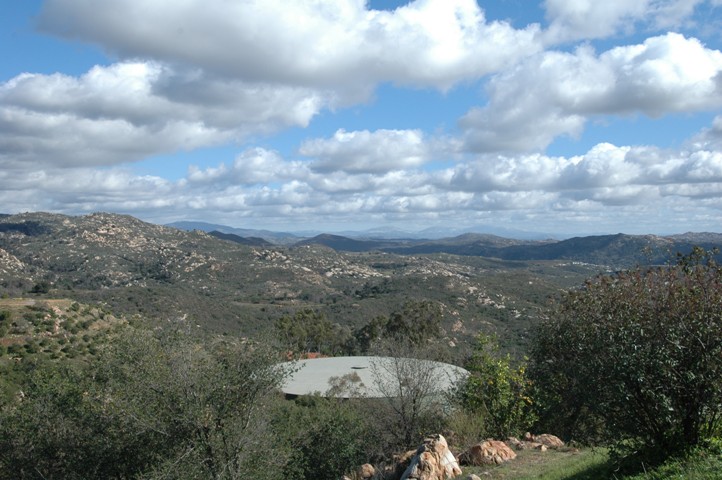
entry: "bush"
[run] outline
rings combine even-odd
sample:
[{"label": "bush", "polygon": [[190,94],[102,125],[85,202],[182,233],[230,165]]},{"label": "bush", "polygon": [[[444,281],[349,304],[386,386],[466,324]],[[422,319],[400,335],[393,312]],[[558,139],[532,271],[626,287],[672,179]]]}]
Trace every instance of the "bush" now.
[{"label": "bush", "polygon": [[273,416],[275,434],[281,439],[288,449],[288,461],[284,469],[283,478],[295,480],[339,478],[357,466],[367,462],[373,454],[371,450],[376,439],[368,422],[354,404],[342,400],[317,397],[303,397],[293,402],[283,402]]},{"label": "bush", "polygon": [[[273,366],[278,354],[257,344],[195,338],[181,331],[160,330],[152,332],[129,329],[127,333],[114,337],[92,364],[81,362],[24,362],[32,370],[21,386],[24,396],[0,407],[0,478],[60,478],[67,479],[118,478],[162,478],[271,479],[280,478],[277,455],[269,454],[272,439],[267,433],[266,404],[284,375]],[[67,343],[64,350],[69,358],[75,355],[73,347]]]},{"label": "bush", "polygon": [[32,287],[32,288],[30,292],[32,293],[39,294],[44,294],[49,292],[50,290],[50,283],[46,281],[42,281],[37,283]]},{"label": "bush", "polygon": [[611,440],[618,446],[649,446],[668,452],[694,445],[719,431],[722,412],[722,270],[710,254],[696,247],[690,255],[680,257],[676,265],[645,269],[640,268],[588,281],[581,289],[568,292],[539,328],[532,349],[531,375],[541,390],[546,424],[561,427],[559,434],[584,440]]},{"label": "bush", "polygon": [[473,354],[465,366],[471,374],[458,390],[458,397],[464,410],[479,417],[482,428],[478,438],[506,438],[510,436],[519,436],[529,429],[535,420],[531,396],[531,385],[526,376],[525,365],[512,366],[509,355],[502,356],[496,343],[489,337],[480,334]]}]

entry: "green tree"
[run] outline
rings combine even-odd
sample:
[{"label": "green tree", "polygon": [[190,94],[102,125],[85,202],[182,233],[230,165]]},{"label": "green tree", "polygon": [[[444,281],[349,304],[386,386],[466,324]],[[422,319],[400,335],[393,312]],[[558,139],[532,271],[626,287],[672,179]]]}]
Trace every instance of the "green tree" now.
[{"label": "green tree", "polygon": [[337,340],[334,326],[323,313],[309,309],[304,309],[296,312],[293,316],[285,315],[277,320],[275,324],[277,335],[282,344],[293,351],[298,353],[315,352],[330,353]]},{"label": "green tree", "polygon": [[385,335],[389,337],[402,337],[409,341],[415,345],[420,345],[439,336],[442,316],[440,305],[430,301],[407,301],[401,311],[397,311],[391,314],[385,326]]},{"label": "green tree", "polygon": [[580,289],[567,292],[539,328],[532,349],[530,375],[541,389],[540,397],[547,426],[555,425],[562,435],[585,440],[612,440],[618,444],[652,446],[667,452],[697,444],[706,437],[720,433],[722,408],[722,270],[711,255],[696,247],[688,256],[680,256],[675,265],[647,269],[639,268],[590,280]]},{"label": "green tree", "polygon": [[375,317],[365,325],[354,332],[353,339],[354,345],[347,349],[354,352],[365,353],[372,349],[374,343],[385,340],[390,340],[410,344],[414,346],[421,346],[440,336],[441,330],[442,311],[439,304],[429,301],[407,301],[401,310],[393,311],[389,317],[383,316]]},{"label": "green tree", "polygon": [[479,416],[482,430],[479,434],[479,438],[504,438],[521,435],[530,428],[536,419],[534,413],[531,395],[532,386],[526,375],[525,364],[513,366],[509,355],[501,355],[498,345],[491,337],[481,334],[477,338],[474,352],[465,365],[470,374],[464,383],[458,388],[458,398],[463,408],[468,412]]},{"label": "green tree", "polygon": [[33,286],[30,292],[36,294],[40,294],[49,293],[51,284],[47,281],[40,281]]},{"label": "green tree", "polygon": [[12,313],[8,311],[0,311],[0,337],[5,336],[7,333],[9,331],[12,319]]}]

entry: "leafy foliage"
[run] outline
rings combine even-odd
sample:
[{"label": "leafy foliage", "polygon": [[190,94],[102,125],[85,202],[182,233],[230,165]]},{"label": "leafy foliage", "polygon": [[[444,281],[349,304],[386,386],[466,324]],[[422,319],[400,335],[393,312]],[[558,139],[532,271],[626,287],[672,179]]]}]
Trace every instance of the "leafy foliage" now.
[{"label": "leafy foliage", "polygon": [[267,448],[265,411],[271,394],[282,378],[281,370],[272,367],[278,356],[262,345],[205,338],[203,344],[185,329],[171,328],[153,331],[132,329],[114,338],[98,359],[89,364],[37,364],[22,387],[22,394],[0,408],[0,478],[141,478],[278,478],[277,466],[284,462],[260,454]]},{"label": "leafy foliage", "polygon": [[720,431],[722,408],[722,269],[709,254],[698,248],[686,256],[680,256],[676,265],[646,269],[639,268],[588,281],[582,289],[568,292],[540,328],[531,353],[533,362],[530,373],[541,390],[546,425],[556,425],[563,436],[586,440],[612,440],[619,446],[651,445],[666,452],[695,444]]},{"label": "leafy foliage", "polygon": [[[184,314],[210,333],[252,335],[273,331],[277,319],[309,308],[349,331],[334,331],[345,335],[378,317],[389,319],[410,300],[441,306],[441,327],[461,351],[480,329],[495,331],[506,348],[524,349],[530,322],[534,322],[549,294],[578,283],[599,270],[596,266],[554,262],[520,262],[440,253],[408,256],[380,252],[346,253],[318,246],[288,247],[277,246],[253,247],[219,239],[199,231],[187,232],[145,223],[131,217],[103,213],[74,217],[51,214],[29,213],[0,220],[0,247],[9,254],[2,257],[0,294],[10,296],[26,295],[39,281],[49,282],[50,292],[33,294],[33,299],[61,297],[88,304],[102,305],[118,315],[137,315],[160,323]],[[459,321],[464,328],[451,329]]]},{"label": "leafy foliage", "polygon": [[442,313],[439,304],[429,301],[413,301],[409,300],[404,303],[402,310],[396,310],[388,316],[378,316],[374,318],[365,325],[354,332],[355,349],[363,353],[368,352],[376,341],[391,340],[408,344],[412,347],[418,347],[438,338],[441,332],[441,325]]},{"label": "leafy foliage", "polygon": [[531,395],[531,384],[526,376],[525,365],[512,366],[509,355],[504,356],[500,354],[498,345],[489,336],[479,335],[474,352],[466,365],[470,375],[458,391],[459,401],[465,410],[481,417],[481,431],[478,438],[503,438],[520,435],[529,429],[535,420]]},{"label": "leafy foliage", "polygon": [[320,352],[330,354],[339,344],[335,341],[339,338],[335,333],[335,327],[323,313],[308,309],[304,309],[296,312],[293,316],[285,315],[276,320],[275,325],[277,335],[282,344],[294,352]]},{"label": "leafy foliage", "polygon": [[288,461],[283,470],[283,477],[292,480],[317,479],[334,479],[353,468],[370,460],[376,436],[370,423],[356,403],[333,398],[324,398],[312,396],[281,404],[272,414],[273,433],[278,436],[282,447],[288,450]]}]

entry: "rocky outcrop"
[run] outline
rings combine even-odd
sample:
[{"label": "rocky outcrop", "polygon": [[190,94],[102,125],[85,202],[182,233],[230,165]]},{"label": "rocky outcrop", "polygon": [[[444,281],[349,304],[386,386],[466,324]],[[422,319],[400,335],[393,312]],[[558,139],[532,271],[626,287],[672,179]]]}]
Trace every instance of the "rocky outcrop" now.
[{"label": "rocky outcrop", "polygon": [[542,434],[533,437],[533,441],[541,444],[549,448],[560,448],[564,446],[564,442],[556,436],[549,434]]},{"label": "rocky outcrop", "polygon": [[516,450],[532,449],[536,449],[544,451],[548,449],[556,449],[564,447],[564,442],[556,436],[549,434],[533,435],[527,431],[522,440],[513,437],[507,438],[507,443]]},{"label": "rocky outcrop", "polygon": [[462,474],[459,464],[454,456],[449,449],[445,438],[441,435],[435,435],[425,439],[423,444],[417,449],[415,454],[410,463],[402,475],[400,480],[441,480],[452,479]]},{"label": "rocky outcrop", "polygon": [[527,432],[521,440],[515,437],[509,437],[505,442],[515,450],[534,449],[544,451],[548,449],[557,449],[565,446],[564,442],[556,436],[549,434],[533,435]]},{"label": "rocky outcrop", "polygon": [[460,463],[465,464],[478,466],[481,465],[498,465],[516,458],[516,453],[504,442],[496,440],[487,440],[471,447],[467,451],[460,455]]},{"label": "rocky outcrop", "polygon": [[376,472],[375,468],[370,464],[364,464],[358,469],[357,476],[361,479],[371,479],[375,476]]}]

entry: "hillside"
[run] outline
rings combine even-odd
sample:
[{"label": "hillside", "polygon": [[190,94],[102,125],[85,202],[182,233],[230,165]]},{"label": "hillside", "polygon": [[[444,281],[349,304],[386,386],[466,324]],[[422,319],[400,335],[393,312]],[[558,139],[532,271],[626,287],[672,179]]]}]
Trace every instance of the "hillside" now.
[{"label": "hillside", "polygon": [[583,281],[607,267],[564,261],[514,261],[445,254],[402,255],[378,251],[355,253],[340,252],[320,245],[257,247],[217,238],[198,230],[188,232],[165,226],[149,224],[128,216],[100,213],[75,217],[43,213],[28,213],[0,218],[0,292],[8,296],[26,295],[33,290],[39,298],[65,298],[102,305],[119,314],[140,314],[159,321],[186,316],[208,331],[247,335],[270,328],[278,317],[307,307],[324,313],[333,323],[355,328],[380,315],[387,315],[401,308],[407,300],[429,300],[442,305],[444,333],[451,344],[463,343],[481,330],[500,335],[509,346],[522,345],[549,296]]},{"label": "hillside", "polygon": [[433,241],[353,239],[335,235],[322,235],[288,246],[271,245],[263,239],[220,232],[188,231],[146,223],[129,216],[100,213],[75,217],[43,213],[30,213],[0,217],[0,292],[11,297],[32,294],[40,298],[64,298],[105,306],[111,311],[129,315],[139,314],[157,321],[185,317],[211,332],[246,335],[271,328],[278,317],[308,308],[324,313],[330,321],[348,329],[360,327],[375,317],[399,310],[409,300],[428,300],[441,305],[446,342],[461,345],[481,330],[499,335],[508,348],[521,348],[549,297],[603,271],[615,270],[641,263],[661,263],[697,244],[710,248],[722,244],[719,234],[687,234],[671,237],[617,235],[581,237],[560,241],[513,240],[491,235],[471,234]]},{"label": "hillside", "polygon": [[558,241],[551,240],[537,241],[508,239],[492,235],[470,234],[436,240],[391,240],[355,239],[333,235],[321,235],[297,243],[296,245],[320,244],[341,251],[359,252],[368,251],[380,251],[402,255],[412,255],[442,253],[457,255],[487,257],[508,260],[520,260],[529,261],[542,260],[573,261],[607,266],[612,269],[627,268],[642,264],[665,264],[678,252],[688,254],[694,246],[701,246],[707,249],[722,247],[722,235],[711,233],[694,234],[688,233],[683,235],[665,236],[621,234],[579,237]]}]

